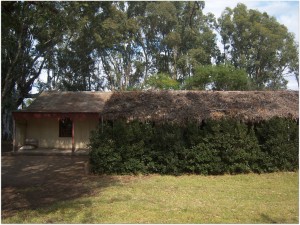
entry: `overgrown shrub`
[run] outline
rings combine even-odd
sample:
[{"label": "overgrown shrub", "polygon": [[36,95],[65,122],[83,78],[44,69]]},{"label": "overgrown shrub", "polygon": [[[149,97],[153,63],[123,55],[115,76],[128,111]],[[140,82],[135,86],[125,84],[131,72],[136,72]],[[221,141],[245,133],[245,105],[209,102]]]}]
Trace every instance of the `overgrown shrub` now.
[{"label": "overgrown shrub", "polygon": [[106,122],[100,125],[98,129],[92,133],[90,140],[90,158],[91,168],[94,173],[119,174],[153,173],[168,174],[196,173],[197,174],[221,174],[228,173],[233,174],[255,172],[260,173],[265,172],[298,170],[298,126],[296,122],[288,119],[275,118],[255,125],[249,125],[233,120],[209,120],[205,121],[201,124],[190,122],[184,126],[168,123],[163,124],[143,123],[136,121],[128,123],[120,120],[112,122]]},{"label": "overgrown shrub", "polygon": [[246,125],[237,121],[231,120],[222,120],[220,121],[208,121],[207,125],[204,128],[205,132],[206,144],[208,148],[217,152],[221,162],[223,166],[222,173],[247,173],[252,171],[252,167],[255,163],[255,159],[259,151],[259,147],[253,131],[253,128]]},{"label": "overgrown shrub", "polygon": [[298,166],[299,162],[298,150],[299,148],[298,127],[297,122],[287,119],[274,118],[270,120],[260,124],[256,126],[257,134],[257,138],[261,146],[261,150],[265,156],[263,159],[264,171],[268,172],[281,171],[288,171],[295,170]]}]

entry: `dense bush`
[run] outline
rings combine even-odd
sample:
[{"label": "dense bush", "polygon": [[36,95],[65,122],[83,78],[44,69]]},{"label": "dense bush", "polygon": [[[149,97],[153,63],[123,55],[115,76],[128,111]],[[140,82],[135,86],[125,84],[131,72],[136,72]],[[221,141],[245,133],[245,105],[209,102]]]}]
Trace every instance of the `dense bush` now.
[{"label": "dense bush", "polygon": [[263,157],[263,163],[260,163],[265,166],[264,170],[269,172],[278,171],[287,171],[294,170],[298,167],[299,161],[298,151],[299,145],[298,126],[296,122],[286,119],[279,119],[275,118],[260,124],[256,128],[257,132],[257,137],[260,144],[262,153],[266,157]]},{"label": "dense bush", "polygon": [[136,121],[127,123],[123,121],[106,122],[100,125],[98,130],[92,132],[90,140],[90,160],[92,172],[96,173],[115,174],[149,173],[172,174],[192,173],[201,174],[222,174],[227,173],[234,174],[239,173],[258,172],[256,173],[279,171],[291,171],[298,170],[298,126],[296,121],[287,119],[275,118],[255,125],[251,125],[232,120],[209,120],[205,121],[201,124],[193,123],[189,123],[185,126],[180,126],[176,124],[167,123],[163,124],[143,123]]}]

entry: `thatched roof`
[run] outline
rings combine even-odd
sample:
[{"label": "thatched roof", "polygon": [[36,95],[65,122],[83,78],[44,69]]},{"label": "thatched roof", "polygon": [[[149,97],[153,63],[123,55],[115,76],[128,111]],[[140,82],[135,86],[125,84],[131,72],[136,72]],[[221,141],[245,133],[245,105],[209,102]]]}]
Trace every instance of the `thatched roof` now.
[{"label": "thatched roof", "polygon": [[33,102],[30,106],[22,111],[27,112],[42,112],[71,113],[78,113],[76,112],[85,113],[83,112],[100,113],[103,109],[105,104],[112,94],[111,92],[91,92],[87,91],[79,92],[68,92],[52,91],[44,92],[39,95]]},{"label": "thatched roof", "polygon": [[184,123],[188,120],[192,120],[201,121],[208,118],[218,119],[224,117],[253,122],[270,119],[272,117],[281,117],[298,119],[299,97],[298,91],[217,91],[219,92],[207,91],[133,91],[131,92],[44,92],[26,109],[21,112],[42,112],[81,113],[88,112],[99,113],[100,117],[113,120],[121,118],[129,120],[154,121],[158,122],[169,121],[177,123]]}]

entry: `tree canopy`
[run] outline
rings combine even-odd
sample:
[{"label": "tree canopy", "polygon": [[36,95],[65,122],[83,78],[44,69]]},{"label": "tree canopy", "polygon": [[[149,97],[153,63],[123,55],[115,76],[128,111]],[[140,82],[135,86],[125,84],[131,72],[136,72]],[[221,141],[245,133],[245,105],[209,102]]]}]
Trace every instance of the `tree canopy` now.
[{"label": "tree canopy", "polygon": [[[262,89],[286,89],[285,73],[293,74],[298,81],[298,43],[285,26],[277,22],[275,18],[256,10],[249,9],[243,4],[238,4],[234,9],[226,8],[219,19],[210,13],[204,14],[205,1],[147,2],[112,2],[108,1],[96,2],[51,1],[47,2],[1,2],[1,46],[2,68],[1,81],[2,115],[18,108],[30,94],[34,85],[39,92],[46,90],[86,91],[91,90],[102,91],[106,90],[117,91],[148,88],[176,89],[180,88],[229,90]],[[218,33],[221,38],[222,48],[218,47]],[[7,123],[2,120],[2,127]],[[40,78],[45,76],[46,81]]]},{"label": "tree canopy", "polygon": [[219,31],[222,38],[223,49],[224,53],[222,60],[230,62],[235,67],[245,69],[252,82],[254,89],[265,89],[263,88],[279,89],[286,88],[287,82],[284,77],[287,72],[295,75],[298,82],[298,69],[293,65],[298,65],[298,45],[295,41],[294,35],[288,32],[287,28],[283,25],[277,22],[275,18],[270,16],[266,12],[262,13],[256,10],[249,9],[243,4],[238,4],[234,9],[226,8],[218,20]]}]

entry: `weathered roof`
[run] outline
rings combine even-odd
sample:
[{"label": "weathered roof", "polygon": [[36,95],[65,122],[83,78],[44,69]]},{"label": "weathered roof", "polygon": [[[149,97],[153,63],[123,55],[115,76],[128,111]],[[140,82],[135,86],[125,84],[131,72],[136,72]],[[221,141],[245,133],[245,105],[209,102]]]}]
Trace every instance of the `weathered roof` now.
[{"label": "weathered roof", "polygon": [[52,91],[44,92],[39,95],[33,102],[30,106],[22,111],[29,112],[61,112],[65,113],[80,112],[89,112],[98,113],[102,111],[106,102],[111,96],[112,92],[92,92],[88,91],[78,92],[68,92]]},{"label": "weathered roof", "polygon": [[275,116],[297,119],[299,106],[299,93],[296,91],[221,91],[216,92],[210,91],[141,91],[119,92],[52,92],[43,92],[27,109],[22,110],[22,112],[44,112],[79,113],[89,112],[97,113],[105,119],[114,119],[123,118],[129,120],[137,119],[143,121],[148,120],[160,122],[165,121],[171,121],[177,123],[181,123],[187,120],[195,120],[199,121],[209,118],[217,119],[223,117],[234,118],[245,121],[255,121],[266,120]]}]

